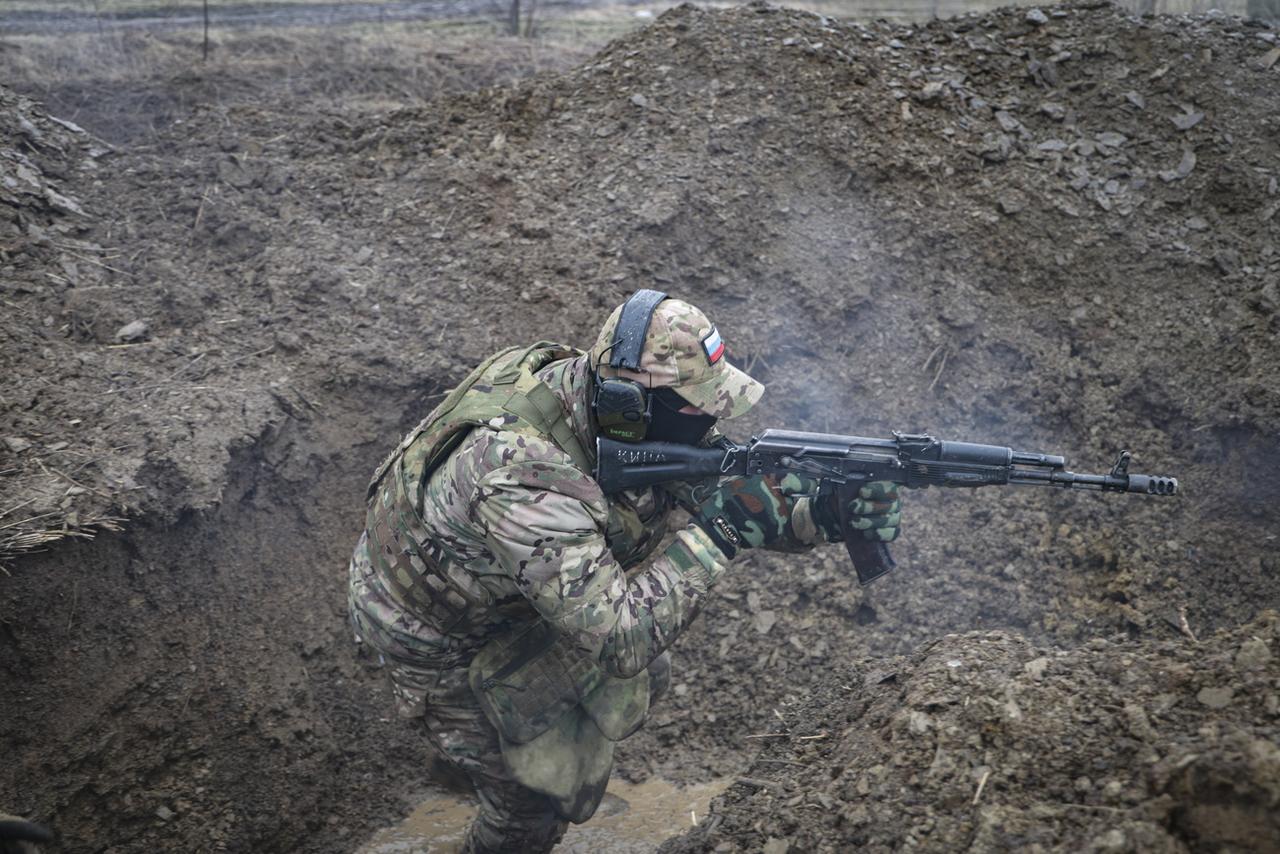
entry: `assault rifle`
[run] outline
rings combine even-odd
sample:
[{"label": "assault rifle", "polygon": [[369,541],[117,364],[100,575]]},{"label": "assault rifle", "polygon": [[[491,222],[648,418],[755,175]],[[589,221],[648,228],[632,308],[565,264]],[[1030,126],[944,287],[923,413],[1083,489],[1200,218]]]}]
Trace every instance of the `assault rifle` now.
[{"label": "assault rifle", "polygon": [[[727,439],[709,448],[662,442],[627,443],[598,437],[595,479],[606,495],[668,482],[704,480],[713,477],[802,474],[819,480],[819,495],[836,494],[842,504],[854,500],[862,484],[873,481],[891,481],[907,488],[943,487],[973,487],[1014,484],[1173,496],[1178,490],[1177,478],[1129,473],[1130,452],[1122,451],[1108,474],[1079,474],[1066,470],[1063,456],[1017,451],[1006,447],[940,440],[924,434],[893,433],[892,440],[770,429],[741,446]],[[892,570],[896,566],[885,543],[869,541],[845,523],[843,538],[862,586]]]}]

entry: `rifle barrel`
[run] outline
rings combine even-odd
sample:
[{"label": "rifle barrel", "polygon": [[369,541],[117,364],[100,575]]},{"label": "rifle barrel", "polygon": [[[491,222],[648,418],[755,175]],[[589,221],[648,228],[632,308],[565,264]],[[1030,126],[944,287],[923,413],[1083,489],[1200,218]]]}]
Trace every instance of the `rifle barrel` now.
[{"label": "rifle barrel", "polygon": [[1135,474],[1131,475],[1103,475],[1076,473],[1060,469],[1045,471],[1034,469],[1017,469],[1010,475],[1009,482],[1015,484],[1051,486],[1113,492],[1130,492],[1155,495],[1175,495],[1179,486],[1176,478]]}]

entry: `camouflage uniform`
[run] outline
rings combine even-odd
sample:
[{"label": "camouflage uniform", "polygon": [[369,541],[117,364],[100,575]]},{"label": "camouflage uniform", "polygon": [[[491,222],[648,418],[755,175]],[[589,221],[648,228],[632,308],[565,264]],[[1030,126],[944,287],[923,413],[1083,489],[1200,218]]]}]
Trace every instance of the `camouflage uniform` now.
[{"label": "camouflage uniform", "polygon": [[[351,560],[349,606],[357,636],[384,656],[400,714],[421,720],[433,745],[473,779],[482,807],[468,834],[468,850],[549,851],[571,821],[589,819],[605,790],[615,741],[638,729],[666,671],[664,651],[689,624],[729,561],[702,527],[691,523],[657,556],[674,508],[696,506],[691,488],[654,488],[605,497],[590,475],[595,439],[590,409],[591,369],[612,339],[615,311],[591,355],[549,345],[499,355],[482,367],[412,432],[373,479],[367,527]],[[644,368],[652,385],[668,385],[712,415],[732,417],[758,401],[763,387],[702,347],[715,330],[699,310],[670,299],[655,311],[645,345]],[[818,539],[811,521],[783,543],[793,549]]]}]

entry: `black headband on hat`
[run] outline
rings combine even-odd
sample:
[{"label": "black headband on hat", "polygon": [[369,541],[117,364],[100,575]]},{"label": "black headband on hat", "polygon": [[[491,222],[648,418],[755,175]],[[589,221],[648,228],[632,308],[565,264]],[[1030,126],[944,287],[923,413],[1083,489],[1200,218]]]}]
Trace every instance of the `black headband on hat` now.
[{"label": "black headband on hat", "polygon": [[635,292],[624,304],[616,329],[610,355],[609,366],[615,369],[623,368],[633,371],[640,371],[640,363],[644,341],[655,309],[660,302],[668,297],[664,292],[648,289],[642,289]]}]

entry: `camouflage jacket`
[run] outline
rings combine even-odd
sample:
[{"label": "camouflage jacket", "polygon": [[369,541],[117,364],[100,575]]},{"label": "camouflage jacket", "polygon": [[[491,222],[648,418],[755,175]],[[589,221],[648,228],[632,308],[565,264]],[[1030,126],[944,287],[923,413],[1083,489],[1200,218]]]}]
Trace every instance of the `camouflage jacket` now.
[{"label": "camouflage jacket", "polygon": [[[432,556],[457,592],[457,607],[445,618],[417,602],[414,578],[398,578],[387,558],[397,534],[368,529],[353,562],[352,610],[361,635],[394,660],[420,668],[463,667],[488,640],[539,617],[594,658],[608,674],[625,678],[638,674],[675,639],[694,618],[707,591],[726,568],[725,558],[699,526],[689,524],[646,568],[626,572],[652,556],[667,532],[671,510],[691,502],[688,489],[656,488],[607,497],[563,448],[534,431],[493,424],[474,428],[418,488],[404,490],[413,508],[399,508],[399,518],[416,517],[432,544]],[[554,393],[582,447],[595,449],[588,403],[590,379],[585,355],[549,363],[537,375]],[[403,479],[411,485],[422,473],[422,461],[412,442],[403,450]],[[402,713],[412,714],[417,698],[397,684]],[[364,560],[366,572],[355,571]]]}]

